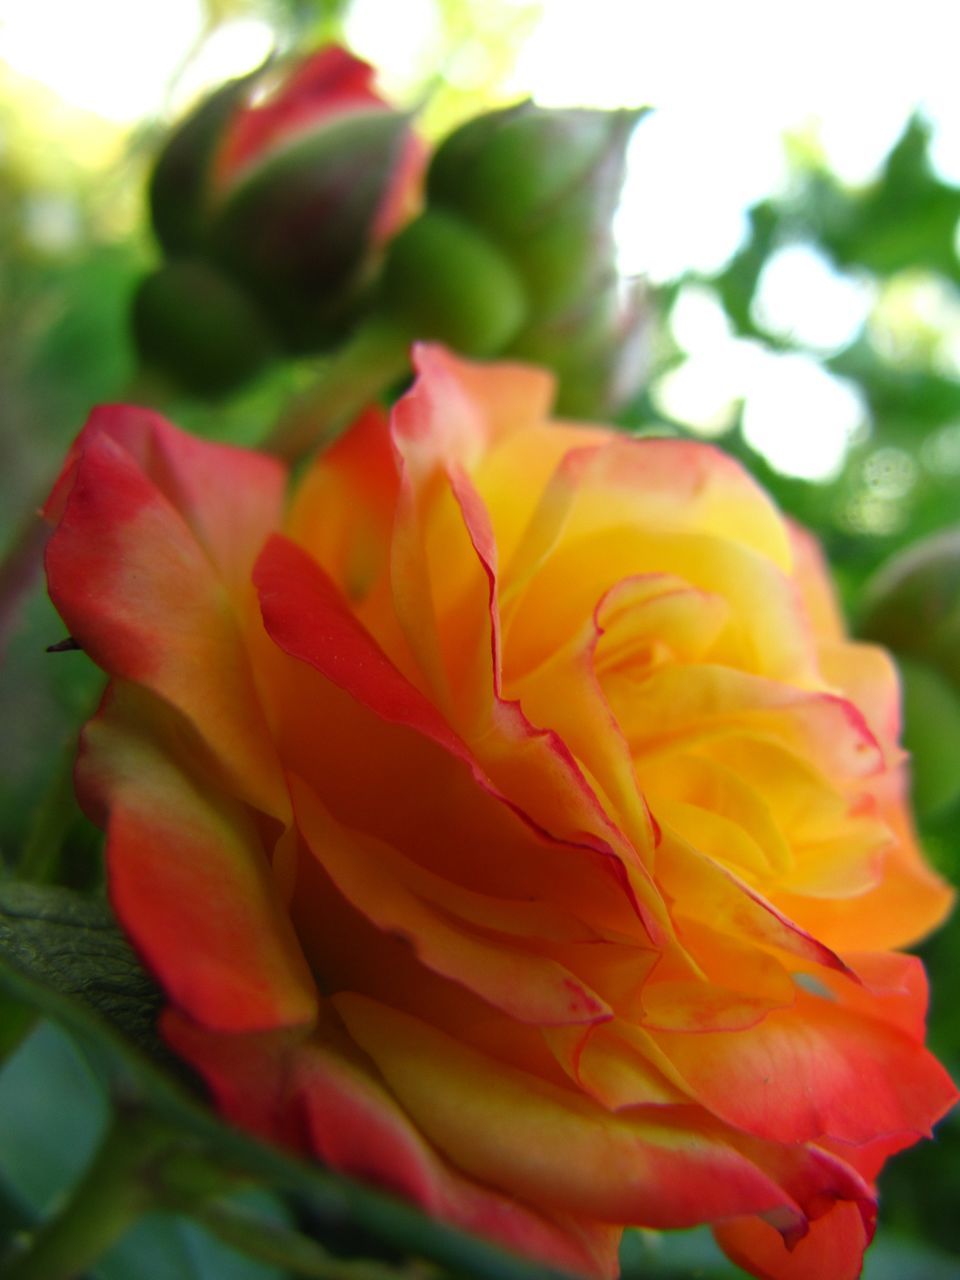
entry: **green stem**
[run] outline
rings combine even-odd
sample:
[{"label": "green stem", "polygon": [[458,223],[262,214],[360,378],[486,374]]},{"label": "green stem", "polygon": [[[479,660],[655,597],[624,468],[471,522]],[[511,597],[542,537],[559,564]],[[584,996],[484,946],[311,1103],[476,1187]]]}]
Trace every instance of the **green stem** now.
[{"label": "green stem", "polygon": [[[42,883],[47,883],[56,879],[67,830],[78,814],[74,786],[74,769],[78,748],[77,733],[75,728],[65,739],[60,747],[53,775],[27,827],[27,836],[14,870],[17,879]],[[98,681],[97,693],[99,698],[102,694],[102,687]]]},{"label": "green stem", "polygon": [[196,1221],[226,1244],[251,1257],[289,1273],[318,1280],[398,1280],[398,1270],[375,1262],[363,1260],[343,1260],[332,1257],[312,1239],[289,1227],[221,1202],[213,1201],[198,1209],[194,1206],[186,1209]]},{"label": "green stem", "polygon": [[379,396],[392,383],[409,369],[409,339],[405,332],[388,321],[375,319],[358,330],[324,367],[313,386],[285,410],[264,443],[264,448],[291,462],[295,462],[321,445],[329,444],[359,411]]},{"label": "green stem", "polygon": [[22,603],[38,578],[49,531],[37,512],[42,499],[30,505],[24,514],[0,560],[0,659],[18,623]]},{"label": "green stem", "polygon": [[93,1265],[155,1201],[147,1175],[162,1146],[171,1141],[149,1116],[120,1113],[116,1116],[98,1152],[69,1195],[64,1207],[30,1234],[20,1238],[2,1270],[5,1280],[72,1280]]}]

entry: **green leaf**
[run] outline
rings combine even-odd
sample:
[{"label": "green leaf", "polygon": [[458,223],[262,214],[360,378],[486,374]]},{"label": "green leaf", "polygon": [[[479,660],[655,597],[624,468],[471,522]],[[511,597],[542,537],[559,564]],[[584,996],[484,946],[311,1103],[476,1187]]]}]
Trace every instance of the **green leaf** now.
[{"label": "green leaf", "polygon": [[0,881],[0,955],[20,972],[62,993],[78,997],[139,1045],[154,1053],[163,1054],[155,1029],[156,1016],[163,998],[120,930],[107,901],[58,886]]}]

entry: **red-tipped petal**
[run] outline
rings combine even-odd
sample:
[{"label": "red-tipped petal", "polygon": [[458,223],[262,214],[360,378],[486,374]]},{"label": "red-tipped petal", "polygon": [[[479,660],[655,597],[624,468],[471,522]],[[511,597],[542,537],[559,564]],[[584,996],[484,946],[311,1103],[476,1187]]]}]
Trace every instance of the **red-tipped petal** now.
[{"label": "red-tipped petal", "polygon": [[190,439],[149,411],[118,409],[96,413],[80,437],[45,509],[58,524],[47,547],[47,571],[52,599],[74,638],[108,674],[148,687],[184,714],[226,771],[240,795],[281,819],[288,811],[285,788],[260,704],[246,648],[252,559],[279,512],[282,474],[267,458]]},{"label": "red-tipped petal", "polygon": [[254,1035],[213,1036],[181,1016],[168,1012],[164,1019],[164,1036],[206,1079],[226,1116],[268,1139],[320,1158],[328,1166],[410,1199],[428,1213],[549,1266],[597,1280],[614,1280],[621,1228],[570,1215],[547,1215],[462,1176],[425,1140],[373,1073],[331,1028],[310,1036],[295,1032]]},{"label": "red-tipped petal", "polygon": [[738,1128],[782,1143],[803,1142],[825,1137],[852,1143],[866,1142],[880,1135],[911,1131],[918,1137],[926,1134],[958,1097],[946,1072],[924,1048],[897,1030],[836,1003],[801,991],[792,1009],[772,1012],[755,1026],[737,1031],[695,1034],[654,1033],[655,1040],[693,1092],[712,1112]]},{"label": "red-tipped petal", "polygon": [[117,915],[175,1003],[203,1025],[218,1030],[245,1030],[310,1023],[316,1011],[316,989],[274,883],[262,839],[247,809],[217,788],[216,781],[182,745],[189,740],[173,715],[136,690],[116,685],[103,710],[86,728],[77,782],[86,798],[107,811],[107,856],[111,896]]},{"label": "red-tipped petal", "polygon": [[713,1232],[720,1246],[735,1263],[762,1280],[857,1280],[861,1273],[864,1251],[870,1239],[857,1206],[839,1201],[829,1212],[812,1223],[809,1233],[789,1250],[778,1232],[771,1226],[757,1218],[720,1225]]},{"label": "red-tipped petal", "polygon": [[790,1196],[708,1126],[679,1127],[664,1118],[614,1116],[574,1091],[562,1090],[474,1051],[422,1022],[358,995],[343,993],[333,999],[353,1038],[374,1059],[395,1096],[429,1139],[466,1173],[535,1203],[610,1220],[656,1227],[678,1227],[736,1215],[749,1203],[759,1212],[777,1210],[798,1224],[803,1217]]}]

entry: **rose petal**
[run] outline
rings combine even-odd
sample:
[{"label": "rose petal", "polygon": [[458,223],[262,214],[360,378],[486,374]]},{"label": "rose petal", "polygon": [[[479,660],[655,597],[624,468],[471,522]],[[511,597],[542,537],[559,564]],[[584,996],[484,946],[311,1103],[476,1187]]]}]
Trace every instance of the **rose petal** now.
[{"label": "rose petal", "polygon": [[870,1240],[861,1216],[854,1204],[839,1202],[826,1214],[814,1222],[809,1233],[788,1251],[779,1233],[771,1226],[756,1218],[721,1225],[713,1229],[717,1242],[734,1263],[763,1280],[857,1280],[861,1273],[864,1251]]},{"label": "rose petal", "polygon": [[220,762],[240,795],[281,819],[289,812],[285,789],[250,668],[244,639],[251,559],[279,504],[282,475],[277,467],[255,455],[191,440],[152,413],[120,409],[100,411],[80,436],[45,510],[59,521],[46,550],[51,596],[73,637],[107,673],[147,686],[185,714]]},{"label": "rose petal", "polygon": [[652,1036],[692,1091],[711,1111],[738,1128],[782,1143],[803,1142],[825,1137],[857,1144],[881,1135],[911,1131],[919,1136],[929,1134],[931,1125],[956,1101],[957,1093],[944,1069],[918,1043],[893,1028],[839,1004],[801,991],[793,1008],[771,1012],[757,1025],[734,1032],[708,1032],[692,1035],[655,1031]]},{"label": "rose petal", "polygon": [[545,1026],[598,1021],[612,1016],[607,1003],[565,967],[548,958],[510,945],[506,939],[490,937],[491,925],[482,933],[461,920],[451,920],[440,878],[428,875],[384,843],[339,825],[300,779],[291,779],[296,819],[307,844],[343,895],[379,929],[410,940],[421,962],[433,971],[462,984],[512,1017]]},{"label": "rose petal", "polygon": [[[577,831],[575,842],[551,837],[522,809],[503,796],[428,700],[401,674],[352,614],[320,567],[289,541],[276,537],[268,543],[255,570],[267,631],[282,653],[264,654],[259,666],[265,671],[272,663],[273,716],[278,726],[281,753],[290,768],[312,784],[337,817],[369,831],[464,885],[501,896],[540,896],[548,883],[552,900],[592,924],[600,922],[624,934],[638,933],[637,905],[621,859],[599,839]],[[339,726],[336,743],[316,731],[328,721]],[[424,796],[428,796],[429,823],[424,824]],[[378,805],[371,811],[370,791],[378,795]],[[295,661],[279,667],[283,653]]]},{"label": "rose petal", "polygon": [[260,835],[247,809],[217,787],[184,749],[185,735],[174,715],[139,690],[115,685],[99,715],[86,726],[78,769],[78,786],[89,802],[107,810],[107,856],[111,899],[118,915],[174,1002],[202,1024],[217,1030],[246,1030],[310,1023],[317,1008],[315,986],[274,883]]},{"label": "rose petal", "polygon": [[375,1076],[328,1026],[319,1034],[212,1036],[176,1014],[168,1013],[164,1019],[164,1036],[208,1081],[222,1110],[237,1123],[296,1150],[316,1155],[328,1166],[409,1198],[431,1215],[565,1272],[610,1280],[617,1275],[617,1247],[622,1230],[571,1214],[545,1215],[511,1197],[505,1197],[462,1176],[427,1143]]},{"label": "rose petal", "polygon": [[574,1091],[562,1090],[480,1055],[426,1024],[359,995],[342,993],[333,1002],[355,1040],[374,1059],[393,1093],[420,1128],[457,1166],[474,1177],[541,1205],[652,1227],[676,1227],[738,1214],[749,1203],[755,1211],[780,1210],[795,1222],[801,1219],[795,1204],[757,1166],[710,1132],[675,1127],[667,1122],[610,1115]]}]

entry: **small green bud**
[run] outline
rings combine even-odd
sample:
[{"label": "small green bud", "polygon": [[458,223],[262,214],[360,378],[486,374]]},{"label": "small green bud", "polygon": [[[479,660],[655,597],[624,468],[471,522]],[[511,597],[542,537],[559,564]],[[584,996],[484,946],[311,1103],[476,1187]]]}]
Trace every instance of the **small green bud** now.
[{"label": "small green bud", "polygon": [[144,364],[159,369],[187,391],[202,396],[218,396],[234,390],[258,374],[274,354],[274,338],[254,303],[236,286],[205,263],[192,260],[174,260],[147,276],[140,284],[133,298],[131,319],[135,340]]},{"label": "small green bud", "polygon": [[412,337],[440,340],[469,356],[495,355],[504,349],[524,323],[527,301],[516,271],[492,241],[461,219],[445,212],[428,211],[405,229],[391,244],[383,269],[382,296],[385,311],[406,328]]},{"label": "small green bud", "polygon": [[645,296],[638,284],[626,290],[619,280],[600,285],[582,302],[554,318],[534,322],[525,329],[510,346],[510,354],[520,359],[549,366],[558,377],[557,414],[573,418],[599,418],[628,401],[639,389],[649,365],[648,343],[650,310]]},{"label": "small green bud", "polygon": [[[623,182],[627,144],[642,111],[545,110],[528,103],[486,114],[463,125],[440,145],[427,174],[427,214],[437,225],[444,214],[463,239],[467,228],[499,253],[501,268],[490,281],[504,279],[504,266],[511,270],[524,304],[511,326],[492,327],[472,343],[466,298],[446,300],[433,312],[415,312],[415,294],[431,287],[414,259],[402,283],[408,313],[434,322],[434,334],[472,353],[518,357],[547,365],[559,376],[559,411],[584,416],[602,415],[618,407],[635,391],[644,366],[637,354],[646,325],[643,314],[621,295],[612,225]],[[463,255],[454,281],[447,274],[443,280],[449,293],[480,291],[480,283],[466,281],[466,272],[485,269]],[[439,312],[449,315],[458,301],[462,301],[463,331],[439,326]],[[453,249],[437,267],[457,260]]]}]

